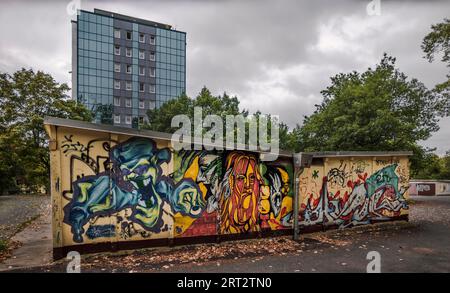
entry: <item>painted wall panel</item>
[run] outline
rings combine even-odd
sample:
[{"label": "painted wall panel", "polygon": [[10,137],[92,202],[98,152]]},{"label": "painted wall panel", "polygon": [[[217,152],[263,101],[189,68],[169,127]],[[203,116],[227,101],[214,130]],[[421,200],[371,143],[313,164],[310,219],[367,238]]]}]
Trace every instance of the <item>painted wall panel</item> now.
[{"label": "painted wall panel", "polygon": [[436,184],[434,183],[419,183],[416,188],[417,190],[418,195],[432,196],[436,195]]},{"label": "painted wall panel", "polygon": [[409,187],[410,195],[414,196],[421,195],[431,196],[440,195],[450,195],[450,181],[446,180],[417,180],[410,182]]},{"label": "painted wall panel", "polygon": [[[293,216],[294,178],[291,157],[280,157],[274,162],[262,162],[258,153],[239,151],[173,151],[168,140],[156,139],[67,127],[54,127],[48,130],[50,137],[56,141],[57,148],[51,151],[51,167],[54,247],[104,243],[126,243],[130,241],[181,239],[202,236],[224,236],[292,229]],[[300,175],[300,222],[302,226],[334,226],[345,227],[398,218],[407,215],[408,157],[386,157],[380,158],[369,157],[332,157],[316,158],[311,166]]]},{"label": "painted wall panel", "polygon": [[381,159],[369,158],[325,158],[323,165],[313,165],[302,174],[300,180],[301,203],[300,208],[300,224],[304,227],[316,225],[346,227],[355,225],[368,224],[374,221],[381,221],[399,217],[408,214],[407,200],[408,196],[408,159],[386,158]]},{"label": "painted wall panel", "polygon": [[439,182],[435,185],[437,185],[436,195],[450,195],[450,182]]},{"label": "painted wall panel", "polygon": [[[176,184],[175,190],[179,190],[172,198],[171,204],[175,209],[174,220],[175,224],[174,237],[185,237],[215,235],[218,223],[217,218],[217,200],[215,195],[218,191],[222,170],[222,159],[220,153],[203,151],[182,151],[173,153],[174,170],[172,178]],[[190,202],[185,201],[185,197],[192,198]]]}]

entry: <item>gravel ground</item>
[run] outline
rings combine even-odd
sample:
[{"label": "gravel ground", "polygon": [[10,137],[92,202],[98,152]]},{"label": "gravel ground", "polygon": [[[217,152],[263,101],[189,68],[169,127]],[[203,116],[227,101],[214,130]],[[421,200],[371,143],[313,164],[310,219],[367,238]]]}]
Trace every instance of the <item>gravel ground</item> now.
[{"label": "gravel ground", "polygon": [[426,224],[435,224],[447,226],[450,226],[450,196],[415,196],[411,197],[412,203],[409,217],[411,223]]},{"label": "gravel ground", "polygon": [[37,218],[41,214],[50,209],[50,197],[46,195],[16,195],[12,196],[0,196],[0,240],[6,240],[12,237],[23,225],[25,223]]}]

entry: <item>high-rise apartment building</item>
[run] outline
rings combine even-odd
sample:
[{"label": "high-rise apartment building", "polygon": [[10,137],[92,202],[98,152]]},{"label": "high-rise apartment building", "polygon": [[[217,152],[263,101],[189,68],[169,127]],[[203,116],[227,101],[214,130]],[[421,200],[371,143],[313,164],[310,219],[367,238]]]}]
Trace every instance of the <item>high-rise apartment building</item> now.
[{"label": "high-rise apartment building", "polygon": [[136,18],[94,8],[94,12],[80,10],[76,21],[72,21],[72,96],[96,113],[95,122],[131,127],[136,127],[147,119],[147,110],[158,108],[161,104],[182,94],[186,88],[186,33],[175,30],[169,25]]}]

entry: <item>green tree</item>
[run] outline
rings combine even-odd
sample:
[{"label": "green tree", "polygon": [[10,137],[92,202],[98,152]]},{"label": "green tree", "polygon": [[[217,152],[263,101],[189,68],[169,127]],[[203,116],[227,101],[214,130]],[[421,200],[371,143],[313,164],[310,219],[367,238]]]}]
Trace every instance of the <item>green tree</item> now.
[{"label": "green tree", "polygon": [[[92,113],[82,105],[77,103],[65,94],[69,89],[66,83],[60,84],[54,80],[52,76],[41,71],[35,72],[31,69],[22,69],[11,75],[7,73],[0,73],[0,143],[8,146],[9,155],[20,168],[12,170],[8,168],[9,164],[2,164],[0,173],[8,174],[9,178],[2,187],[3,192],[12,189],[11,181],[18,181],[31,191],[35,191],[40,187],[44,186],[48,187],[50,167],[47,136],[44,129],[43,122],[45,116],[50,116],[90,121],[92,117]],[[3,162],[6,158],[5,154],[1,153]]]},{"label": "green tree", "polygon": [[288,125],[282,122],[280,123],[279,124],[279,148],[283,150],[292,150],[292,148],[290,144],[290,136],[289,129]]},{"label": "green tree", "polygon": [[437,155],[433,153],[427,153],[421,158],[420,167],[417,171],[414,177],[420,179],[441,179],[443,171],[443,162],[441,158]]},{"label": "green tree", "polygon": [[[307,148],[304,143],[304,139],[302,137],[302,125],[301,125],[297,123],[295,127],[290,132],[289,129],[283,137],[280,130],[280,139],[285,150],[288,150],[296,152],[305,151]],[[311,149],[313,148],[308,148]]]},{"label": "green tree", "polygon": [[445,179],[450,180],[450,151],[447,151],[446,155],[441,159],[443,164],[443,169],[441,173],[441,179]]},{"label": "green tree", "polygon": [[[425,54],[424,58],[426,58],[430,62],[434,62],[436,55],[441,55],[441,61],[445,63],[450,69],[450,19],[447,18],[446,17],[442,23],[435,24],[431,26],[431,32],[425,36],[422,42],[421,48]],[[435,90],[438,93],[442,94],[446,99],[446,107],[444,108],[446,115],[450,115],[450,102],[449,104],[450,96],[450,74],[446,75],[447,80],[441,83],[436,85]]]},{"label": "green tree", "polygon": [[177,115],[186,115],[193,121],[195,107],[201,107],[203,118],[207,115],[218,115],[225,121],[226,115],[237,115],[241,114],[247,116],[248,112],[244,110],[240,112],[239,108],[239,101],[237,97],[230,97],[225,93],[220,96],[213,96],[209,90],[204,86],[195,99],[191,99],[187,95],[183,94],[176,99],[170,100],[157,109],[151,110],[147,113],[150,123],[143,127],[157,131],[172,133],[176,130],[176,128],[172,128],[171,125],[172,118]]},{"label": "green tree", "polygon": [[[177,98],[164,103],[160,108],[153,110],[149,110],[147,114],[150,122],[142,127],[158,131],[171,133],[178,129],[171,127],[172,118],[177,115],[187,115],[193,125],[194,117],[194,107],[201,107],[203,119],[207,115],[218,115],[222,120],[224,131],[226,126],[226,115],[241,115],[245,118],[249,118],[249,114],[247,110],[239,110],[240,100],[236,97],[231,97],[224,93],[223,95],[213,96],[207,88],[203,87],[199,94],[193,100],[184,94]],[[289,130],[287,125],[279,121],[275,121],[275,118],[268,114],[266,122],[272,121],[279,125],[279,143],[281,149],[287,147],[286,140],[289,136]],[[258,125],[262,113],[258,110],[252,117]],[[271,132],[271,123],[267,123],[267,128],[269,136],[268,139],[271,140],[270,134]],[[244,130],[238,129],[235,125],[234,130],[236,139],[236,133]],[[245,137],[247,143],[249,140],[248,136],[249,132],[246,130]],[[245,128],[249,129],[249,119],[245,123]],[[193,131],[194,125],[191,126]],[[207,130],[203,129],[204,133]],[[225,140],[225,132],[224,137]]]},{"label": "green tree", "polygon": [[436,54],[442,53],[441,61],[447,63],[447,66],[450,66],[450,19],[446,18],[442,23],[435,24],[431,26],[431,32],[424,37],[421,47],[425,54],[425,58],[430,62],[433,62]]},{"label": "green tree", "polygon": [[[316,106],[315,112],[310,116],[305,118],[303,126],[294,133],[298,142],[306,151],[343,151],[347,150],[384,151],[400,151],[413,150],[417,156],[423,155],[424,151],[417,142],[429,138],[431,134],[439,129],[438,122],[439,115],[442,105],[442,97],[429,90],[420,82],[416,79],[410,79],[395,67],[395,59],[385,54],[381,61],[374,69],[370,68],[363,73],[353,72],[345,74],[341,73],[331,78],[331,85],[321,92],[324,98],[322,103]],[[413,171],[417,170],[417,166],[413,166]]]},{"label": "green tree", "polygon": [[92,110],[92,115],[98,117],[99,117],[99,119],[100,123],[113,125],[113,105],[111,104],[97,104]]},{"label": "green tree", "polygon": [[150,129],[156,131],[166,132],[171,133],[176,130],[171,127],[171,121],[174,116],[183,114],[188,115],[191,119],[193,116],[193,100],[184,94],[179,97],[171,100],[165,103],[160,107],[158,109],[150,110],[146,113],[150,122],[149,124],[144,124],[142,128]]},{"label": "green tree", "polygon": [[441,157],[433,153],[428,153],[424,155],[421,161],[421,167],[415,176],[416,178],[421,179],[443,179],[450,180],[450,150],[445,156]]},{"label": "green tree", "polygon": [[25,176],[25,171],[24,167],[20,163],[20,159],[18,150],[22,149],[21,148],[21,143],[20,134],[13,130],[6,129],[8,130],[3,129],[0,133],[0,195],[7,192],[10,193],[16,193],[19,191],[19,187],[18,182],[22,181]]}]

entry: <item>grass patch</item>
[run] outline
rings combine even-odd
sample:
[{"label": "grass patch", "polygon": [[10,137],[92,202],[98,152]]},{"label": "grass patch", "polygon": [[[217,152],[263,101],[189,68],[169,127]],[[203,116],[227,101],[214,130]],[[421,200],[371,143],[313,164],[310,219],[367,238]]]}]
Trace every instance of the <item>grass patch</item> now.
[{"label": "grass patch", "polygon": [[7,247],[8,247],[7,242],[6,240],[0,240],[0,252],[5,251],[6,251]]}]

